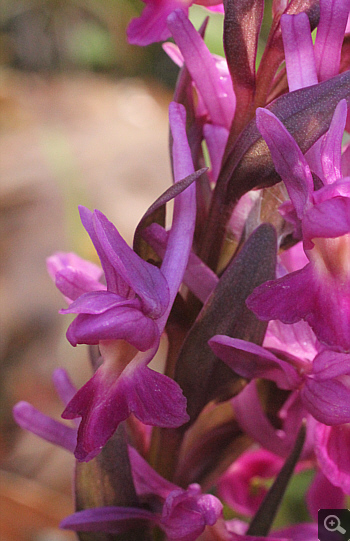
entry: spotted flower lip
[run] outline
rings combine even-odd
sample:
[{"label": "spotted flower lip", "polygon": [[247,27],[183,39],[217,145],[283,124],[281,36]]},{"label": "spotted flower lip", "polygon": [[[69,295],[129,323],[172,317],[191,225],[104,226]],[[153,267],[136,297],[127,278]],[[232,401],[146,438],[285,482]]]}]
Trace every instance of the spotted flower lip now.
[{"label": "spotted flower lip", "polygon": [[344,100],[337,105],[329,131],[323,140],[320,158],[324,166],[324,185],[318,190],[314,189],[311,169],[296,143],[280,121],[271,112],[261,109],[257,110],[257,124],[270,149],[276,169],[284,181],[291,200],[297,232],[301,232],[305,253],[309,262],[304,268],[273,281],[268,282],[258,287],[247,299],[247,305],[260,319],[267,320],[277,319],[285,323],[291,324],[303,319],[310,325],[320,341],[333,349],[350,352],[350,280],[349,265],[350,243],[350,177],[340,178],[340,143],[345,124],[347,106]]}]

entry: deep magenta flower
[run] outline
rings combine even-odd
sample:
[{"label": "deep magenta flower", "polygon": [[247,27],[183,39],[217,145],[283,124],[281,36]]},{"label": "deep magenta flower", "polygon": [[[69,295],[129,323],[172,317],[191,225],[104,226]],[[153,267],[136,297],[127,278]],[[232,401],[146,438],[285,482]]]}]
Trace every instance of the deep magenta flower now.
[{"label": "deep magenta flower", "polygon": [[69,304],[85,293],[92,291],[107,290],[107,286],[99,281],[103,274],[102,268],[91,262],[85,260],[73,253],[58,252],[47,258],[47,269],[56,286],[65,297],[68,304]]},{"label": "deep magenta flower", "polygon": [[231,508],[237,512],[247,516],[253,516],[259,508],[268,490],[267,482],[277,475],[283,464],[283,459],[264,449],[253,449],[245,452],[233,463],[219,479],[217,486],[218,494]]},{"label": "deep magenta flower", "polygon": [[202,37],[189,20],[181,9],[177,9],[168,16],[167,23],[177,47],[171,43],[164,44],[163,48],[172,59],[180,66],[185,65],[191,76],[196,95],[195,114],[199,129],[198,130],[205,140],[207,145],[211,163],[211,180],[216,181],[220,170],[222,158],[227,141],[230,128],[235,113],[236,99],[231,78],[225,58],[211,54]]},{"label": "deep magenta flower", "polygon": [[[100,259],[108,287],[86,292],[76,297],[81,283],[86,284],[86,276],[70,270],[67,280],[67,264],[62,263],[62,257],[57,265],[64,267],[59,272],[58,280],[66,283],[71,279],[74,283],[61,288],[67,297],[72,289],[75,299],[63,313],[78,313],[77,317],[69,327],[67,335],[71,343],[98,344],[102,355],[101,364],[94,375],[75,395],[67,406],[62,415],[67,420],[82,416],[75,455],[79,460],[89,460],[95,456],[114,432],[120,422],[124,420],[132,413],[145,424],[167,427],[179,426],[187,421],[186,401],[179,386],[170,378],[151,369],[147,366],[155,354],[175,297],[181,284],[191,250],[195,221],[195,186],[191,185],[175,198],[172,227],[169,231],[163,261],[160,269],[142,260],[123,240],[116,229],[101,212],[81,209],[82,221],[92,240]],[[181,104],[171,103],[169,110],[170,124],[173,137],[173,161],[175,181],[179,181],[194,172],[191,154],[186,135],[186,114]],[[89,267],[87,274],[92,273]],[[78,271],[82,266],[80,261]]]},{"label": "deep magenta flower", "polygon": [[132,528],[137,520],[144,520],[161,528],[166,533],[168,541],[195,541],[204,531],[207,525],[213,526],[222,514],[222,504],[214,495],[202,494],[199,484],[192,484],[185,490],[164,479],[138,454],[136,450],[130,447],[129,455],[136,491],[142,502],[142,497],[146,497],[151,509],[120,507],[105,507],[88,509],[75,513],[62,521],[61,527],[78,531],[103,532],[118,534]]},{"label": "deep magenta flower", "polygon": [[[100,212],[96,210],[92,213],[84,207],[80,207],[80,215],[83,223],[93,242],[100,259],[106,279],[107,288],[91,291],[84,293],[74,300],[67,309],[61,310],[61,313],[74,313],[78,315],[69,327],[67,333],[67,338],[73,346],[80,344],[97,344],[102,340],[124,339],[141,351],[145,351],[158,342],[159,338],[159,330],[156,322],[165,312],[169,303],[169,290],[167,282],[162,272],[156,267],[142,260],[126,243],[112,223]],[[59,278],[63,275],[61,271]]]},{"label": "deep magenta flower", "polygon": [[143,46],[159,41],[164,41],[170,37],[170,33],[167,27],[166,21],[169,14],[179,7],[187,16],[189,7],[194,3],[202,5],[214,11],[223,12],[222,0],[200,0],[196,1],[192,0],[141,0],[146,4],[141,16],[132,20],[127,29],[128,41],[132,44]]},{"label": "deep magenta flower", "polygon": [[341,177],[341,141],[346,118],[346,101],[341,101],[336,108],[331,126],[323,139],[320,158],[323,168],[323,184],[319,190],[315,190],[310,168],[296,143],[280,121],[271,113],[262,109],[257,110],[257,124],[270,149],[276,169],[285,183],[292,203],[284,205],[284,215],[295,224],[296,235],[301,235],[309,263],[303,268],[277,280],[268,282],[258,287],[247,300],[248,307],[254,311],[260,319],[269,320],[276,319],[289,324],[303,319],[309,323],[319,340],[328,346],[343,351],[350,352],[350,177]]},{"label": "deep magenta flower", "polygon": [[331,484],[342,489],[346,494],[350,494],[350,423],[338,426],[326,426],[321,423],[317,423],[315,430],[315,452],[319,466]]},{"label": "deep magenta flower", "polygon": [[246,341],[218,335],[212,338],[209,343],[215,354],[225,361],[237,374],[248,379],[263,378],[274,381],[280,389],[299,391],[302,404],[307,411],[322,423],[329,425],[337,425],[350,422],[350,388],[343,379],[350,374],[350,355],[327,350],[319,352],[312,362],[294,356],[283,351],[269,351],[268,349]]}]

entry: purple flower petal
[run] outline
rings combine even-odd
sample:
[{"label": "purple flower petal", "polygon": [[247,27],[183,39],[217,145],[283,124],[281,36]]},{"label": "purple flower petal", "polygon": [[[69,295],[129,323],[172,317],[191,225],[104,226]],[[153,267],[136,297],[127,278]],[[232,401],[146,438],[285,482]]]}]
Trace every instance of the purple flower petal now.
[{"label": "purple flower petal", "polygon": [[[63,412],[62,417],[70,419],[81,416],[82,420],[78,431],[78,442],[75,453],[76,458],[81,461],[87,461],[97,455],[102,447],[115,431],[119,423],[124,420],[132,413],[145,424],[167,427],[177,427],[189,420],[186,411],[186,401],[179,386],[171,379],[150,369],[145,364],[154,356],[153,352],[145,354],[139,353],[126,367],[123,372],[119,375],[114,366],[106,362],[98,369],[94,375],[76,394]],[[127,358],[124,363],[129,363]]]},{"label": "purple flower petal", "polygon": [[154,0],[148,1],[140,17],[133,19],[130,23],[127,29],[127,34],[129,43],[141,46],[145,46],[158,41],[162,41],[168,39],[171,35],[167,25],[167,18],[169,14],[177,8],[181,8],[187,15],[188,11],[188,7],[192,4],[192,0],[187,0],[183,1],[179,0],[164,0],[158,1]]},{"label": "purple flower petal", "polygon": [[81,258],[73,253],[58,252],[47,259],[47,268],[50,275],[57,287],[66,298],[68,304],[73,300],[77,299],[80,295],[89,291],[106,289],[105,285],[101,284],[98,280],[102,276],[103,272],[101,268],[94,264]]},{"label": "purple flower petal", "polygon": [[316,356],[313,362],[313,368],[312,372],[315,378],[319,381],[325,381],[339,376],[346,375],[350,375],[350,354],[342,353],[338,353],[334,351],[329,350],[325,350]]},{"label": "purple flower petal", "polygon": [[276,170],[285,183],[288,193],[297,213],[298,218],[301,219],[305,210],[311,205],[311,198],[313,191],[313,179],[308,165],[301,151],[296,142],[277,117],[270,112],[264,109],[258,108],[256,114],[258,128],[265,140],[268,146],[272,156]]},{"label": "purple flower petal", "polygon": [[[313,273],[310,263],[302,269],[289,274],[277,280],[267,282],[256,288],[246,301],[247,306],[262,320],[270,320],[277,319],[287,324],[295,323],[301,319],[306,319],[306,315],[311,311],[314,304],[314,290],[315,290]],[[306,290],[309,295],[304,295]]]},{"label": "purple flower petal", "polygon": [[228,137],[229,132],[226,128],[212,124],[204,124],[203,131],[204,135],[207,145],[211,163],[211,177],[213,182],[216,182],[222,165],[222,160]]},{"label": "purple flower petal", "polygon": [[311,35],[309,19],[306,13],[303,12],[296,15],[283,14],[280,21],[282,33],[289,89],[290,92],[298,89],[313,85],[318,83],[313,46]]},{"label": "purple flower petal", "polygon": [[287,324],[295,323],[303,318],[311,327],[319,340],[329,346],[346,351],[350,351],[350,284],[346,277],[346,264],[344,270],[339,264],[347,253],[346,248],[344,253],[340,252],[336,259],[337,251],[333,251],[333,258],[326,259],[328,270],[320,260],[320,256],[315,246],[309,255],[315,259],[315,263],[309,264],[301,270],[290,274],[275,281],[266,282],[254,290],[247,300],[247,306],[262,320],[277,319]]},{"label": "purple flower petal", "polygon": [[212,123],[224,127],[229,130],[234,113],[234,101],[232,100],[233,92],[228,96],[227,89],[223,86],[219,72],[216,66],[215,60],[205,44],[203,39],[195,29],[182,10],[175,10],[168,18],[168,26],[184,58],[186,66],[202,98],[209,113]]},{"label": "purple flower petal", "polygon": [[134,358],[133,365],[129,364],[122,375],[122,383],[124,387],[124,391],[127,396],[130,413],[134,413],[135,416],[145,424],[156,426],[174,428],[180,426],[189,420],[186,410],[187,402],[178,384],[170,378],[151,369],[144,365],[139,363]]},{"label": "purple flower petal", "polygon": [[337,106],[334,113],[330,127],[322,143],[321,155],[322,167],[325,181],[327,184],[331,184],[341,178],[341,146],[346,122],[347,110],[347,105],[346,100],[341,100]]},{"label": "purple flower petal", "polygon": [[56,391],[62,401],[65,405],[72,399],[77,390],[71,381],[66,371],[63,368],[59,368],[54,371],[52,378]]},{"label": "purple flower petal", "polygon": [[169,57],[178,67],[182,67],[184,63],[184,58],[177,45],[171,42],[167,42],[161,45],[163,49]]},{"label": "purple flower petal", "polygon": [[336,197],[322,202],[309,209],[305,214],[302,225],[303,235],[306,250],[312,248],[313,244],[312,239],[323,238],[334,238],[343,236],[350,232],[350,197]]},{"label": "purple flower petal", "polygon": [[264,449],[258,449],[245,452],[236,460],[232,464],[220,478],[217,485],[219,495],[229,506],[237,512],[249,516],[253,516],[258,510],[268,490],[266,485],[262,480],[274,478],[283,465],[283,459]]},{"label": "purple flower petal", "polygon": [[341,50],[346,26],[349,14],[350,4],[349,0],[320,0],[320,20],[317,31],[315,43],[315,54],[318,77],[319,81],[324,81],[338,74],[339,72]]},{"label": "purple flower petal", "polygon": [[302,360],[313,361],[317,353],[317,341],[315,336],[309,325],[305,321],[300,321],[291,325],[286,325],[277,320],[272,320],[268,325],[263,344],[265,348],[283,351]]},{"label": "purple flower petal", "polygon": [[88,277],[78,270],[69,267],[56,272],[55,285],[66,298],[72,301],[76,300],[77,298],[87,292],[101,290],[106,290],[106,286]]},{"label": "purple flower petal", "polygon": [[[105,276],[108,289],[126,298],[128,298],[131,292],[131,297],[134,294],[128,284],[118,273],[111,264],[101,245],[101,243],[97,235],[95,226],[94,213],[85,207],[81,206],[79,208],[80,219],[83,225],[90,237],[93,243],[100,260]],[[116,236],[119,236],[118,231]]]},{"label": "purple flower petal", "polygon": [[66,314],[70,313],[81,314],[89,314],[100,315],[111,309],[119,307],[128,307],[140,310],[140,301],[137,299],[130,299],[130,300],[108,291],[93,291],[88,293],[83,294],[66,309],[61,310],[60,313]]},{"label": "purple flower petal", "polygon": [[327,425],[337,425],[350,422],[350,389],[339,381],[333,379],[324,381],[307,378],[304,386],[301,391],[301,398],[305,406],[315,419]]},{"label": "purple flower petal", "polygon": [[13,415],[16,422],[20,427],[33,433],[45,440],[49,442],[62,447],[71,452],[74,451],[77,441],[77,430],[69,427],[47,416],[40,412],[29,403],[23,401],[16,404],[13,409]]},{"label": "purple flower petal", "polygon": [[[216,274],[208,267],[203,263],[201,259],[192,252],[191,251],[189,258],[187,267],[184,274],[183,281],[186,286],[204,303],[215,288],[219,280]],[[163,258],[165,253],[169,234],[158,223],[154,223],[142,232],[144,238],[157,253],[161,257]]]},{"label": "purple flower petal", "polygon": [[187,490],[180,489],[178,488],[168,495],[163,507],[163,511],[160,525],[164,530],[169,540],[184,541],[195,541],[204,530],[207,525],[214,525],[222,512],[222,504],[215,496],[209,495],[202,495],[199,486],[194,484],[189,486]]},{"label": "purple flower petal", "polygon": [[238,422],[241,428],[254,440],[266,449],[275,454],[285,456],[288,454],[289,448],[286,448],[282,439],[267,418],[262,408],[258,393],[256,386],[256,381],[252,380],[237,396],[230,400]]},{"label": "purple flower petal", "polygon": [[47,258],[47,268],[50,275],[53,280],[54,280],[57,272],[63,269],[67,268],[71,268],[76,270],[96,281],[100,279],[103,273],[102,269],[98,266],[91,262],[83,259],[74,253],[70,252],[57,252],[51,256]]},{"label": "purple flower petal", "polygon": [[157,516],[153,513],[142,508],[112,507],[101,507],[83,510],[75,513],[64,519],[60,524],[60,528],[84,532],[104,532],[116,534],[122,533],[138,525],[138,520],[145,521],[157,522]]},{"label": "purple flower petal", "polygon": [[140,456],[138,452],[134,448],[129,446],[129,456],[135,488],[138,495],[154,494],[166,499],[169,493],[179,488],[178,487],[161,476],[153,469],[145,459]]},{"label": "purple flower petal", "polygon": [[283,389],[293,389],[300,385],[302,381],[295,368],[286,362],[279,359],[272,353],[260,346],[243,340],[231,338],[227,336],[217,335],[208,342],[214,353],[228,365],[233,370],[241,376],[249,379],[258,378],[262,378],[269,379],[276,382],[277,386]]},{"label": "purple flower petal", "polygon": [[[161,271],[166,280],[169,285],[170,299],[167,309],[158,322],[160,333],[163,330],[174,300],[181,284],[191,251],[196,217],[196,188],[193,182],[189,187],[182,192],[178,194],[174,201],[174,205],[173,220],[167,243],[167,247],[161,267]],[[191,153],[186,134],[186,113],[185,109],[182,105],[172,102],[169,107],[169,118],[173,141],[173,163],[175,182],[187,177],[194,172]]]},{"label": "purple flower petal", "polygon": [[343,153],[341,159],[341,165],[342,171],[344,176],[350,176],[350,142],[349,142],[344,146]]},{"label": "purple flower petal", "polygon": [[82,313],[78,315],[68,328],[66,337],[73,346],[80,344],[96,345],[103,340],[111,340],[124,339],[141,351],[145,351],[154,346],[159,340],[159,331],[156,322],[152,319],[146,316],[137,308],[125,306],[121,303],[100,314],[88,314]]},{"label": "purple flower petal", "polygon": [[341,488],[346,494],[350,494],[350,424],[335,426],[325,426],[324,424],[318,423],[315,430],[315,453],[320,467],[324,474],[333,485]]},{"label": "purple flower petal", "polygon": [[169,294],[167,282],[161,272],[158,268],[142,260],[126,243],[112,223],[99,211],[94,211],[94,222],[96,233],[103,249],[110,263],[130,287],[141,299],[144,313],[154,318],[160,317],[168,306],[169,300]]},{"label": "purple flower petal", "polygon": [[350,177],[343,177],[343,178],[323,187],[315,192],[314,192],[313,196],[314,204],[316,205],[323,202],[333,198],[340,197],[346,197],[350,198]]},{"label": "purple flower petal", "polygon": [[322,471],[318,471],[315,476],[309,489],[306,497],[308,509],[313,519],[317,522],[318,516],[318,509],[345,509],[345,494],[340,488],[333,485],[325,476]]}]

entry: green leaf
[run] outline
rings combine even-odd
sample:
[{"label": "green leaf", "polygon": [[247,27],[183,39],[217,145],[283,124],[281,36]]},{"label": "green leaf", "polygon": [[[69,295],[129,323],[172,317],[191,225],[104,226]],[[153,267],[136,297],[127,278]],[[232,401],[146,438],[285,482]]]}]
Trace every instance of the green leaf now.
[{"label": "green leaf", "polygon": [[294,447],[275,480],[272,486],[266,495],[259,509],[253,519],[246,534],[252,536],[267,536],[271,527],[276,514],[280,505],[288,484],[293,474],[294,469],[299,459],[304,444],[306,432],[306,423],[304,420],[298,433]]}]

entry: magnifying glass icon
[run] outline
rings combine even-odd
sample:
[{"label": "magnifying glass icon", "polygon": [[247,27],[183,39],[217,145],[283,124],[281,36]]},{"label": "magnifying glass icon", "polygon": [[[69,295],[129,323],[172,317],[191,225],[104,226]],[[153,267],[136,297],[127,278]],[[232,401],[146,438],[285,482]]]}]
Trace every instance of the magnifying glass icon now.
[{"label": "magnifying glass icon", "polygon": [[346,530],[342,527],[341,528],[340,519],[335,515],[328,515],[324,520],[324,526],[328,531],[333,532],[337,531],[342,534],[346,534]]}]

